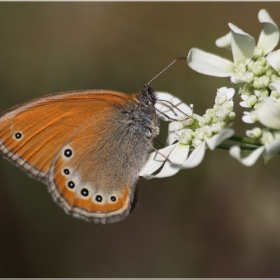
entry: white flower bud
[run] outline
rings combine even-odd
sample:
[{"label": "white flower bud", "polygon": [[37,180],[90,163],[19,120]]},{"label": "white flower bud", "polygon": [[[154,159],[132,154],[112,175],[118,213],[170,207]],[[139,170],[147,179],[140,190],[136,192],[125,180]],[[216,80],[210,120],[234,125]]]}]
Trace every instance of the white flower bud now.
[{"label": "white flower bud", "polygon": [[211,126],[211,131],[212,129],[213,134],[215,134],[219,133],[222,129],[222,125],[220,123],[216,123]]},{"label": "white flower bud", "polygon": [[265,131],[262,133],[261,142],[265,145],[266,145],[270,144],[273,139],[273,134],[271,132]]},{"label": "white flower bud", "polygon": [[206,114],[210,114],[208,115],[213,116],[215,115],[215,111],[212,107],[211,109],[207,109],[206,112]]},{"label": "white flower bud", "polygon": [[206,123],[206,125],[211,123],[212,119],[212,117],[210,115],[206,114],[204,115],[203,116],[203,121],[205,125]]},{"label": "white flower bud", "polygon": [[258,101],[256,96],[255,95],[251,95],[251,97],[250,95],[246,101],[246,104],[251,107],[253,107],[257,102]]},{"label": "white flower bud", "polygon": [[234,112],[230,112],[228,115],[228,119],[232,121],[233,120],[235,119],[236,115],[236,113]]},{"label": "white flower bud", "polygon": [[262,66],[266,66],[267,62],[266,58],[263,56],[261,57],[257,60],[258,64]]},{"label": "white flower bud", "polygon": [[254,94],[259,98],[262,97],[267,98],[269,96],[269,92],[266,88],[264,89],[254,90]]},{"label": "white flower bud", "polygon": [[196,148],[198,145],[202,143],[202,140],[198,138],[195,138],[192,142],[193,146]]},{"label": "white flower bud", "polygon": [[252,112],[250,114],[250,118],[252,122],[257,122],[258,120],[256,115]]},{"label": "white flower bud", "polygon": [[255,78],[254,82],[253,83],[254,87],[257,89],[268,87],[269,83],[270,83],[270,79],[266,76],[262,76],[258,78]]},{"label": "white flower bud", "polygon": [[191,117],[187,119],[182,122],[182,123],[184,127],[188,127],[192,125],[194,122],[195,121],[193,117]]},{"label": "white flower bud", "polygon": [[252,71],[254,75],[260,75],[266,72],[266,69],[261,65],[257,64],[253,67]]},{"label": "white flower bud", "polygon": [[263,50],[259,48],[255,48],[255,49],[254,53],[253,58],[256,59],[262,56],[263,54]]},{"label": "white flower bud", "polygon": [[234,103],[233,101],[228,101],[228,102],[224,104],[223,108],[229,111],[233,109]]},{"label": "white flower bud", "polygon": [[274,69],[270,68],[269,68],[266,70],[266,74],[265,75],[270,78],[271,76],[277,74],[277,73]]},{"label": "white flower bud", "polygon": [[204,134],[204,138],[207,137],[208,137],[208,138],[212,136],[212,132],[210,126],[206,126],[202,128],[201,129],[201,130]]},{"label": "white flower bud", "polygon": [[253,73],[249,72],[245,73],[242,77],[242,80],[246,83],[251,83],[253,79],[254,75]]},{"label": "white flower bud", "polygon": [[247,136],[252,138],[256,139],[260,138],[262,134],[262,130],[261,129],[256,127],[256,128],[251,129],[253,130],[247,130],[246,133]]},{"label": "white flower bud", "polygon": [[191,129],[186,129],[184,130],[183,130],[179,136],[178,140],[181,144],[188,145],[190,144],[193,138],[194,133],[193,132]]},{"label": "white flower bud", "polygon": [[226,94],[224,93],[220,93],[218,92],[216,97],[215,99],[215,103],[220,106],[224,104],[228,99]]},{"label": "white flower bud", "polygon": [[271,95],[269,96],[276,98],[277,100],[280,96],[280,93],[276,91],[271,91]]},{"label": "white flower bud", "polygon": [[279,75],[273,74],[270,78],[271,83],[276,81],[279,80],[280,76],[279,78],[280,75],[278,74]]},{"label": "white flower bud", "polygon": [[246,65],[244,63],[240,63],[235,66],[235,70],[236,74],[242,74],[246,73]]}]

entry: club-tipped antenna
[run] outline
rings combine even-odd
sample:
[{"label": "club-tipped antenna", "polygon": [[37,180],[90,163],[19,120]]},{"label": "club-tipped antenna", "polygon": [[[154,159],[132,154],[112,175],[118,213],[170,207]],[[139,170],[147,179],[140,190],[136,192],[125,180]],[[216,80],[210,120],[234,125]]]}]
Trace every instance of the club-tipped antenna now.
[{"label": "club-tipped antenna", "polygon": [[180,57],[178,58],[173,61],[166,67],[161,71],[153,78],[146,84],[148,85],[153,81],[164,72],[169,68],[176,62],[181,60],[185,60],[188,58],[184,57]]}]

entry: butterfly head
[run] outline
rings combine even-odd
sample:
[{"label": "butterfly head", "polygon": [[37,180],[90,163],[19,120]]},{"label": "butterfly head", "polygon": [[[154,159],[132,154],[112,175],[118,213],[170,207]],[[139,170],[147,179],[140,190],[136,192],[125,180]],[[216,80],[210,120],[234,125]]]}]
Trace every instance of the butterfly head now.
[{"label": "butterfly head", "polygon": [[143,89],[141,93],[139,94],[139,98],[140,102],[148,106],[154,106],[156,102],[156,93],[154,89],[150,86],[147,84],[145,84]]}]

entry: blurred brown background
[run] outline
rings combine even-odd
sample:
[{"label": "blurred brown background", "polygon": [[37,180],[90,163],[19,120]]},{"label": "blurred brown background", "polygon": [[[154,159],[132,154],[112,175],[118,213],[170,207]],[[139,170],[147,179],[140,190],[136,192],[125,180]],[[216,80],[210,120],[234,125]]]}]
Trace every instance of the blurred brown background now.
[{"label": "blurred brown background", "polygon": [[[149,180],[139,179],[139,206],[130,217],[119,223],[107,226],[82,221],[65,214],[53,201],[45,185],[30,178],[23,172],[4,159],[0,159],[0,233],[0,277],[29,277],[280,277],[280,206],[279,159],[275,158],[266,165],[260,160],[251,168],[244,167],[229,156],[226,151],[218,150],[214,152],[208,151],[202,164],[197,168],[183,171],[170,178]],[[3,110],[20,103],[49,93],[79,89],[111,89],[130,93],[139,91],[141,87],[175,58],[187,55],[191,47],[197,47],[230,59],[230,53],[215,46],[215,40],[229,31],[227,23],[232,22],[257,39],[262,27],[257,18],[258,11],[265,7],[280,26],[280,3],[187,3],[108,3],[95,2],[81,3],[2,3],[0,5],[0,109]],[[156,89],[173,93],[188,103],[195,103],[195,113],[203,114],[206,109],[212,107],[217,88],[230,85],[226,79],[204,76],[193,71],[180,61],[152,84]],[[248,128],[237,118],[235,129],[240,136]],[[236,112],[241,115],[242,110],[238,105],[240,98],[235,96]]]}]

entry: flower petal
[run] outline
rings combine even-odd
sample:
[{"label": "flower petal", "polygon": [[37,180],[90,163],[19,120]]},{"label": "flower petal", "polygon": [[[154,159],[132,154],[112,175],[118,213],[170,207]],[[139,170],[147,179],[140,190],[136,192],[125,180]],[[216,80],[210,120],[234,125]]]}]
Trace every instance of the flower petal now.
[{"label": "flower petal", "polygon": [[268,97],[270,98],[266,98],[264,102],[254,111],[253,112],[256,116],[259,121],[260,122],[264,125],[270,128],[276,129],[280,129],[280,107],[276,105],[272,98]]},{"label": "flower petal", "polygon": [[270,52],[277,46],[279,39],[279,30],[277,25],[272,19],[268,13],[265,9],[261,9],[258,15],[258,17],[260,22],[265,23],[263,29],[260,34],[258,42],[257,49],[261,49],[263,51],[263,55],[265,55]]},{"label": "flower petal", "polygon": [[244,63],[246,65],[251,59],[254,53],[255,45],[255,39],[251,36],[240,29],[234,25],[230,23],[228,24],[231,30],[232,37],[232,41],[231,45],[233,54],[234,64],[236,65],[240,63]]},{"label": "flower petal", "polygon": [[246,123],[251,123],[249,124],[254,123],[256,122],[252,119],[252,117],[251,112],[244,112],[244,115],[242,117],[242,121]]},{"label": "flower petal", "polygon": [[189,151],[189,147],[188,145],[184,145],[176,144],[176,146],[172,151],[169,156],[169,160],[173,163],[171,163],[168,161],[166,161],[163,167],[159,173],[150,177],[154,178],[158,178],[169,177],[174,175],[179,172],[181,168],[183,163],[186,159],[188,157]]},{"label": "flower petal", "polygon": [[233,97],[235,93],[235,92],[234,88],[220,87],[222,88],[218,88],[217,90],[216,99],[220,96],[226,95],[227,99],[227,100],[231,100]]},{"label": "flower petal", "polygon": [[232,146],[229,152],[232,157],[236,159],[244,165],[247,166],[252,166],[257,160],[261,155],[264,152],[265,148],[266,147],[262,146],[253,151],[250,155],[244,158],[241,158],[241,151],[239,146]]},{"label": "flower petal", "polygon": [[210,138],[207,138],[205,139],[207,144],[211,151],[212,150],[213,150],[220,144],[225,140],[229,138],[234,134],[234,130],[230,128],[225,128],[218,134],[217,134]]},{"label": "flower petal", "polygon": [[169,145],[173,144],[176,140],[178,140],[177,130],[178,131],[180,131],[182,127],[180,124],[181,123],[175,122],[171,122],[170,124],[169,122],[168,130],[169,132],[167,141]]},{"label": "flower petal", "polygon": [[[157,110],[157,114],[160,120],[166,121],[170,121],[170,117],[172,119],[176,119],[180,120],[192,115],[192,109],[178,98],[166,92],[156,92],[157,96],[157,100],[155,106]],[[165,114],[161,114],[161,112],[163,113]]]},{"label": "flower petal", "polygon": [[[160,153],[156,152],[154,152],[150,154],[146,163],[142,168],[139,174],[139,176],[142,176],[146,178],[149,178],[151,174],[152,174],[161,167],[166,160],[166,158],[165,157],[168,157],[177,144],[176,144],[169,146],[159,150]],[[161,154],[165,155],[165,156],[164,158]]]},{"label": "flower petal", "polygon": [[[172,163],[172,165],[181,165],[185,162],[187,157],[188,157],[190,146],[188,145],[183,145],[178,143],[174,150],[171,152],[169,158]],[[171,164],[170,161],[169,163]]]},{"label": "flower petal", "polygon": [[198,72],[207,75],[215,76],[220,77],[229,77],[233,75],[234,67],[233,63],[230,61],[213,54],[205,52],[201,50],[196,48],[192,48],[189,53],[188,55],[187,62],[189,67]]},{"label": "flower petal", "polygon": [[266,145],[266,149],[264,155],[265,160],[267,161],[277,154],[279,153],[280,149],[280,140],[276,139],[274,140],[267,146]]},{"label": "flower petal", "polygon": [[269,88],[272,90],[276,90],[274,91],[280,92],[280,80],[278,80],[274,82],[269,85]]},{"label": "flower petal", "polygon": [[247,105],[246,101],[243,101],[239,103],[241,107],[247,108],[251,108],[251,106]]},{"label": "flower petal", "polygon": [[193,168],[199,165],[202,161],[204,157],[205,153],[206,146],[206,142],[203,141],[203,142],[194,149],[189,157],[183,165],[183,168]]},{"label": "flower petal", "polygon": [[231,50],[231,46],[232,36],[230,31],[229,33],[222,37],[218,39],[217,39],[215,43],[217,47],[224,48],[229,49],[227,50]]},{"label": "flower petal", "polygon": [[280,50],[276,50],[278,51],[274,51],[268,54],[266,58],[269,64],[278,72],[280,69]]},{"label": "flower petal", "polygon": [[233,88],[225,88],[225,91],[227,95],[228,100],[232,99],[235,93],[235,89]]}]

